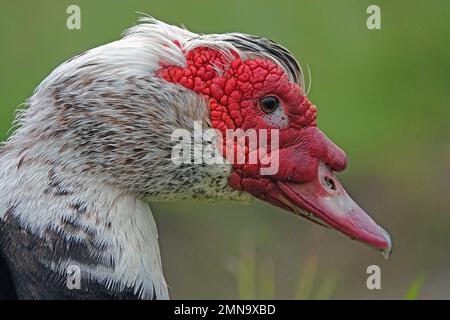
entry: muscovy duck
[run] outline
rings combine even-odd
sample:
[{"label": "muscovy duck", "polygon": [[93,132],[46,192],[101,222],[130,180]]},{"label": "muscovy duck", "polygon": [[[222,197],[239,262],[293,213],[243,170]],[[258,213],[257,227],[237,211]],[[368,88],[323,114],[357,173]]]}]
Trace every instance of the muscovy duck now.
[{"label": "muscovy duck", "polygon": [[[119,40],[82,53],[60,65],[40,84],[17,119],[18,129],[0,149],[0,255],[2,286],[5,296],[26,299],[128,299],[168,299],[169,294],[162,270],[156,226],[148,203],[157,200],[247,200],[253,196],[338,231],[374,247],[389,255],[391,248],[390,236],[370,218],[347,194],[333,173],[346,168],[346,155],[316,127],[316,108],[305,95],[303,77],[298,62],[288,50],[268,39],[239,33],[199,34],[146,17]],[[199,122],[204,129],[213,128],[222,134],[232,129],[277,131],[279,148],[269,151],[272,159],[276,159],[278,171],[269,175],[261,174],[265,166],[262,159],[249,163],[249,149],[244,141],[245,158],[241,164],[231,162],[200,164],[195,161],[179,163],[173,160],[173,130],[183,129],[193,132],[193,122]],[[66,285],[68,267],[76,265],[81,273],[81,287],[75,290]],[[203,147],[211,147],[211,141],[201,141]],[[225,157],[226,147],[219,152]],[[233,138],[231,150],[236,146]]]}]

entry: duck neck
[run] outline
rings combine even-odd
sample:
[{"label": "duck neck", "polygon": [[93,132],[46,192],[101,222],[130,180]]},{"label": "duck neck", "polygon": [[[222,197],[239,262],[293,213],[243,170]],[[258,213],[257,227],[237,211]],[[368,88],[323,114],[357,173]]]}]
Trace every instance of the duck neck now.
[{"label": "duck neck", "polygon": [[4,175],[0,182],[2,193],[0,197],[0,244],[1,250],[8,263],[18,296],[24,298],[58,298],[62,297],[99,298],[122,298],[163,299],[168,298],[167,286],[163,276],[156,227],[149,205],[132,194],[98,181],[93,177],[86,177],[78,174],[72,175],[50,164],[23,163],[3,167]]}]

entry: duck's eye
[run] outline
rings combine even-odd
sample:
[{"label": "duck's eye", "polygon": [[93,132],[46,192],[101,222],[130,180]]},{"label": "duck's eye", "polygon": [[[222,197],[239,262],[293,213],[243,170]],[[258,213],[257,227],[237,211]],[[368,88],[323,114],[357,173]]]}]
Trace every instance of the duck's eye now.
[{"label": "duck's eye", "polygon": [[279,106],[280,103],[278,98],[274,96],[269,96],[262,98],[260,101],[260,109],[266,113],[271,113],[275,111]]}]

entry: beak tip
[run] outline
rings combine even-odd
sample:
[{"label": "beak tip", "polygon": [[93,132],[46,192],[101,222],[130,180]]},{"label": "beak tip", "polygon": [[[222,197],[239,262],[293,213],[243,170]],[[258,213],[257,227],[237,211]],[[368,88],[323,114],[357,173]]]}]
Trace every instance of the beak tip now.
[{"label": "beak tip", "polygon": [[384,229],[380,228],[382,233],[383,234],[385,239],[387,243],[387,247],[386,248],[382,250],[382,254],[386,260],[389,258],[392,252],[392,241],[389,235]]}]

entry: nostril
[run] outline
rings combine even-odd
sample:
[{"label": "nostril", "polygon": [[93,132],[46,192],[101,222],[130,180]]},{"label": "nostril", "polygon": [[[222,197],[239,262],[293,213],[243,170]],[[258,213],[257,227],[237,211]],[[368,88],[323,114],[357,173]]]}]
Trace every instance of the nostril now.
[{"label": "nostril", "polygon": [[336,185],[333,179],[329,177],[324,177],[325,186],[330,189],[332,190],[336,190]]}]

